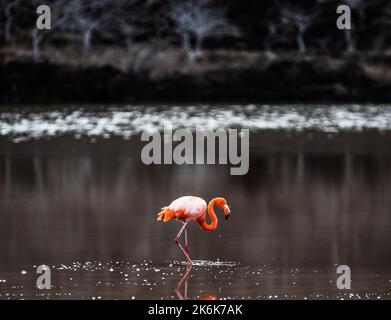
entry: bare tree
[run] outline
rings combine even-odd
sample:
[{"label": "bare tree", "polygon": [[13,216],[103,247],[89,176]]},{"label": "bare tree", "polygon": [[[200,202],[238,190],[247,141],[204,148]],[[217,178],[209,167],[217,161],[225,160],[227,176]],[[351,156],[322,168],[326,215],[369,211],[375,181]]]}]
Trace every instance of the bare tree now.
[{"label": "bare tree", "polygon": [[[362,0],[344,0],[344,4],[346,5],[352,10],[356,11],[362,19],[364,16],[364,5]],[[353,21],[351,21],[351,25],[352,29],[344,29],[344,35],[345,39],[346,49],[349,52],[354,52],[355,50],[355,44],[353,38],[352,31],[354,27]]]},{"label": "bare tree", "polygon": [[102,0],[98,1],[94,0],[72,0],[71,4],[67,4],[67,9],[69,12],[69,18],[64,26],[68,30],[77,33],[81,33],[83,48],[83,55],[85,56],[90,52],[93,34],[104,34],[106,30],[105,28],[110,24],[112,16],[109,6],[109,0]]},{"label": "bare tree", "polygon": [[[67,18],[67,14],[65,10],[66,0],[56,0],[51,4],[51,8],[52,20],[56,21],[51,25],[54,30],[58,29],[58,27],[62,25]],[[43,42],[45,35],[49,33],[52,30],[39,30],[34,23],[33,27],[32,36],[32,50],[33,60],[37,62],[41,57],[41,46]],[[32,0],[32,5],[35,6],[41,2],[38,0]]]},{"label": "bare tree", "polygon": [[[33,54],[34,60],[39,61],[41,54],[41,46],[47,35],[60,31],[63,34],[68,34],[73,35],[82,41],[82,47],[83,57],[85,58],[92,48],[92,41],[94,36],[104,37],[111,40],[123,39],[129,53],[132,46],[133,37],[137,29],[135,15],[131,15],[133,5],[141,3],[136,0],[70,0],[54,0],[51,6],[52,10],[52,20],[53,22],[51,30],[39,30],[34,27],[32,36]],[[146,55],[144,50],[142,56]],[[39,2],[40,0],[33,0]]]},{"label": "bare tree", "polygon": [[305,52],[307,48],[304,37],[305,37],[305,33],[309,30],[318,14],[317,12],[309,13],[306,12],[302,9],[298,7],[284,7],[282,14],[283,18],[285,18],[296,27],[296,41],[298,48],[301,53]]},{"label": "bare tree", "polygon": [[38,60],[40,56],[40,47],[46,34],[55,31],[60,31],[72,33],[76,35],[81,35],[82,41],[82,48],[83,56],[86,56],[89,52],[91,48],[92,38],[94,34],[104,34],[106,27],[111,23],[111,12],[108,8],[109,0],[56,0],[52,5],[52,13],[54,22],[51,30],[46,30],[40,31],[35,28],[33,32],[33,56],[35,60]]},{"label": "bare tree", "polygon": [[36,63],[37,62],[40,60],[41,56],[41,46],[43,39],[44,35],[43,34],[44,32],[39,30],[36,28],[33,29],[32,38],[32,51],[33,59]]},{"label": "bare tree", "polygon": [[5,40],[6,42],[10,42],[12,38],[12,30],[14,23],[15,17],[15,13],[19,8],[20,10],[20,4],[21,0],[14,0],[10,1],[6,4],[4,4],[4,14],[5,18],[4,29],[4,34]]},{"label": "bare tree", "polygon": [[[51,32],[63,29],[66,24],[72,19],[73,9],[73,3],[65,0],[55,0],[51,5],[51,11],[53,24],[51,30],[40,30],[36,28],[34,23],[32,35],[32,47],[33,57],[34,61],[39,61],[41,57],[41,46],[44,40],[45,36]],[[42,1],[38,0],[33,0],[32,3],[33,5],[37,5]]]},{"label": "bare tree", "polygon": [[[375,19],[373,22],[374,25],[377,25],[383,28],[387,28],[391,27],[391,4],[389,4],[383,11],[381,16]],[[386,38],[388,34],[387,32],[380,32],[377,36],[375,40],[374,49],[376,51],[378,51],[384,48]]]},{"label": "bare tree", "polygon": [[[224,10],[217,8],[211,8],[207,7],[198,1],[187,1],[187,2],[175,5],[171,9],[169,13],[169,18],[175,23],[175,31],[182,37],[182,45],[190,61],[193,61],[202,54],[203,41],[208,37],[215,36],[220,36],[226,34],[233,34],[236,32],[236,28],[229,24],[224,14]],[[192,39],[194,39],[194,45],[192,45]]]},{"label": "bare tree", "polygon": [[[136,26],[138,21],[146,16],[142,10],[138,10],[141,4],[140,0],[112,0],[111,13],[112,25],[115,25],[115,32],[112,34],[117,37],[117,40],[119,35],[124,42],[126,47],[129,54],[133,45],[133,38],[137,31],[137,27]],[[145,7],[141,6],[142,9]]]}]

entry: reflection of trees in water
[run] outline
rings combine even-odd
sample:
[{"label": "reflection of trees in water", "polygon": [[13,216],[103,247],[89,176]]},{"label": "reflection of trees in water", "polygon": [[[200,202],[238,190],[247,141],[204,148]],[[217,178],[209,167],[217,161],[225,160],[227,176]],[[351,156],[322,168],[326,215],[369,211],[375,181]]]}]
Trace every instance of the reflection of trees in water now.
[{"label": "reflection of trees in water", "polygon": [[[326,155],[314,156],[299,152],[295,155],[277,155],[252,158],[249,176],[230,176],[228,167],[221,166],[144,166],[137,158],[131,157],[54,157],[14,158],[7,156],[0,158],[0,210],[2,217],[3,248],[15,248],[7,251],[9,255],[32,254],[38,259],[44,255],[59,257],[63,254],[76,254],[81,258],[98,257],[110,258],[118,256],[157,257],[163,260],[179,256],[176,247],[170,244],[178,225],[172,223],[162,230],[154,222],[154,214],[161,207],[182,194],[196,194],[207,199],[220,194],[227,197],[233,210],[233,219],[227,223],[221,222],[217,232],[202,236],[197,231],[190,236],[196,238],[195,254],[201,257],[223,258],[264,262],[266,258],[279,258],[289,266],[309,260],[315,263],[318,259],[334,262],[344,262],[364,257],[377,258],[387,257],[391,219],[388,214],[391,202],[388,196],[391,190],[391,167],[386,158],[379,155],[357,156],[346,150],[345,155]],[[225,232],[230,235],[222,239],[218,236]]]},{"label": "reflection of trees in water", "polygon": [[[262,233],[267,242],[258,243],[258,252],[262,251],[267,252],[269,248],[277,247],[277,257],[286,257],[288,266],[297,263],[305,258],[313,258],[328,259],[334,262],[351,260],[362,255],[375,259],[387,256],[388,249],[386,242],[390,240],[386,234],[391,222],[387,212],[391,203],[387,196],[390,189],[390,167],[381,156],[356,156],[347,154],[324,157],[305,156],[303,161],[299,156],[297,160],[286,157],[278,157],[272,160],[271,169],[266,171],[270,173],[262,177],[263,183],[256,186],[258,195],[251,204],[251,207],[263,207],[266,211],[259,210],[261,217],[251,216],[247,224],[261,226],[257,228],[250,228],[254,233],[254,238],[260,237],[256,234]],[[300,177],[303,167],[306,175],[304,180]],[[294,245],[289,241],[297,241]],[[376,258],[376,253],[381,255]],[[277,244],[273,244],[274,239]]]}]

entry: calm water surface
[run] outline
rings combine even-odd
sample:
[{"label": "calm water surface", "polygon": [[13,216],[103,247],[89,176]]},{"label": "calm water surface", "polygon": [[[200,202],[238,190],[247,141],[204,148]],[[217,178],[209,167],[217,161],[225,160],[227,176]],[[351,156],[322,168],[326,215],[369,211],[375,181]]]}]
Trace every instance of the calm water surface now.
[{"label": "calm water surface", "polygon": [[[146,166],[140,162],[140,137],[99,139],[93,142],[68,136],[15,143],[4,137],[0,139],[0,299],[66,299],[169,299],[186,298],[199,299],[215,297],[220,299],[295,298],[321,299],[326,298],[389,299],[391,292],[391,135],[387,133],[366,132],[338,134],[270,131],[251,135],[250,173],[245,176],[230,176],[228,166]],[[216,232],[206,233],[193,224],[189,229],[190,253],[196,264],[187,275],[182,255],[172,240],[181,225],[174,221],[165,224],[155,221],[156,212],[175,198],[186,194],[197,195],[207,199],[220,195],[228,198],[232,213],[228,221],[221,220]],[[51,267],[53,290],[41,291],[35,288],[36,268],[40,263]],[[350,265],[352,272],[352,290],[340,291],[336,288],[336,267],[342,264]],[[179,290],[174,290],[181,281]]]}]

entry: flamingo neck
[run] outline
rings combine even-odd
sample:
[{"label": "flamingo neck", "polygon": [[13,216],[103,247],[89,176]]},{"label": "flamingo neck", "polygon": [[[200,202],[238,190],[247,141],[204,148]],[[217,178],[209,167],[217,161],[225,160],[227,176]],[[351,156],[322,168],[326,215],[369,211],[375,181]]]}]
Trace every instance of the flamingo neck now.
[{"label": "flamingo neck", "polygon": [[212,231],[216,229],[217,228],[218,220],[216,215],[214,211],[214,207],[218,199],[216,198],[215,198],[211,200],[208,205],[208,213],[211,221],[210,224],[207,223],[206,218],[206,213],[203,217],[202,220],[201,220],[198,222],[201,228],[206,231]]}]

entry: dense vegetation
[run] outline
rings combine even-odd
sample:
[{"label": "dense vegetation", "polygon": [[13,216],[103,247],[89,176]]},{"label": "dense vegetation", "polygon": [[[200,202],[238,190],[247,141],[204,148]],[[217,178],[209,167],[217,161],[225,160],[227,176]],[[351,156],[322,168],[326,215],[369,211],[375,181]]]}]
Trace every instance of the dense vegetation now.
[{"label": "dense vegetation", "polygon": [[[327,50],[383,50],[388,48],[391,28],[391,3],[386,0],[313,0],[309,1],[257,0],[206,0],[191,1],[149,0],[51,0],[47,1],[35,0],[2,0],[0,6],[0,46],[5,47],[16,43],[39,50],[44,43],[52,43],[65,45],[71,42],[79,42],[84,53],[88,52],[95,45],[121,45],[130,48],[135,43],[142,43],[156,47],[165,45],[183,46],[186,51],[188,45],[197,51],[196,41],[201,40],[206,47],[240,50],[299,50],[303,52],[308,49]],[[53,29],[49,31],[37,32],[35,27],[36,7],[42,3],[49,4],[52,10]],[[352,10],[353,28],[351,32],[344,32],[336,28],[336,9],[339,4],[348,4]]]},{"label": "dense vegetation", "polygon": [[[282,102],[305,101],[314,102],[329,101],[388,102],[391,98],[391,59],[388,54],[391,32],[391,3],[386,0],[313,0],[306,1],[258,0],[47,0],[52,12],[52,30],[40,30],[36,29],[37,7],[43,0],[0,0],[0,72],[8,76],[0,78],[0,103],[19,102],[95,101],[99,102],[124,101],[261,101]],[[337,28],[337,6],[347,4],[352,11],[352,30],[344,31]]]}]

